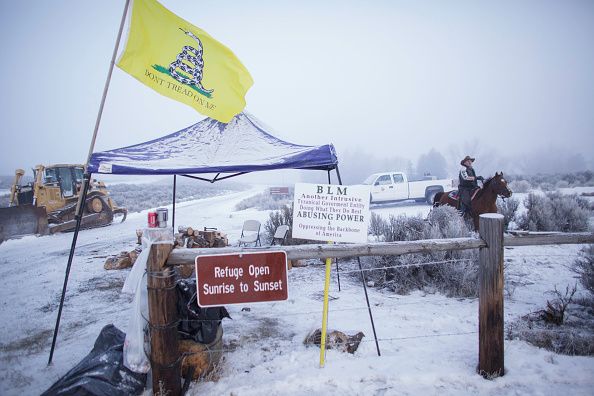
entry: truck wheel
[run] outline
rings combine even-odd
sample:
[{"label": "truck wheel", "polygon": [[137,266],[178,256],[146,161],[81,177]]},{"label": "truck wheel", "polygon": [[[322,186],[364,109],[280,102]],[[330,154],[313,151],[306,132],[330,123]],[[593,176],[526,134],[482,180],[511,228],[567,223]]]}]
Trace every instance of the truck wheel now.
[{"label": "truck wheel", "polygon": [[427,192],[426,197],[426,201],[429,205],[433,205],[433,201],[438,191],[436,190],[431,190]]}]

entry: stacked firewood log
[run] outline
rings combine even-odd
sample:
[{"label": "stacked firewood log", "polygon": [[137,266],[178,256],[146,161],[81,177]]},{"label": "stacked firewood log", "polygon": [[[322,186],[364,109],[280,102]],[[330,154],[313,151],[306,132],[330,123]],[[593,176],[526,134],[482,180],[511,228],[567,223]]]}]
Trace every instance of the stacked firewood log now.
[{"label": "stacked firewood log", "polygon": [[228,245],[228,240],[226,234],[213,228],[204,228],[204,230],[197,230],[191,227],[181,226],[177,228],[179,232],[175,234],[175,240],[174,244],[176,247],[197,248],[205,248],[224,247]]}]

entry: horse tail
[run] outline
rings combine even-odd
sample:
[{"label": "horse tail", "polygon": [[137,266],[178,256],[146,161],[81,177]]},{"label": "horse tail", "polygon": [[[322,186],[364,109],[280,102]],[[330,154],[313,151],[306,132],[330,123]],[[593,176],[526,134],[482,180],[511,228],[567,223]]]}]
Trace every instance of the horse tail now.
[{"label": "horse tail", "polygon": [[440,204],[441,197],[442,197],[444,193],[440,191],[435,194],[433,201],[433,207],[438,207]]}]

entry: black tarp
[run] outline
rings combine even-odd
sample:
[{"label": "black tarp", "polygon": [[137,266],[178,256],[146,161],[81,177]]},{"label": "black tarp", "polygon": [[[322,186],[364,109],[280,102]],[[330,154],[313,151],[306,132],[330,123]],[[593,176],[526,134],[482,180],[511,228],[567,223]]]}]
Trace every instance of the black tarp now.
[{"label": "black tarp", "polygon": [[97,338],[91,352],[61,378],[42,394],[42,396],[64,395],[73,396],[119,396],[138,395],[142,393],[145,387],[146,379],[146,374],[140,374],[131,371],[123,365],[123,346],[126,334],[111,324],[104,327]]},{"label": "black tarp", "polygon": [[218,328],[221,324],[222,318],[231,318],[226,308],[222,306],[218,307],[200,308],[197,303],[196,288],[196,280],[182,280],[177,283],[177,289],[178,299],[177,308],[180,321],[178,327],[178,332],[181,339],[190,339],[196,342],[204,344],[209,344],[215,340]]}]

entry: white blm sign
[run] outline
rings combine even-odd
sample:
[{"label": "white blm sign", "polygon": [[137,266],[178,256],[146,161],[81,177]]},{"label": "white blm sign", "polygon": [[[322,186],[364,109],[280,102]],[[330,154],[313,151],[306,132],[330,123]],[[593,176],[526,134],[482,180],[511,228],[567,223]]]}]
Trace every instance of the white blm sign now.
[{"label": "white blm sign", "polygon": [[295,187],[293,211],[293,223],[292,236],[296,238],[324,241],[362,243],[366,243],[370,211],[369,207],[370,195],[370,187],[362,185],[347,186],[322,184],[296,183]]}]

